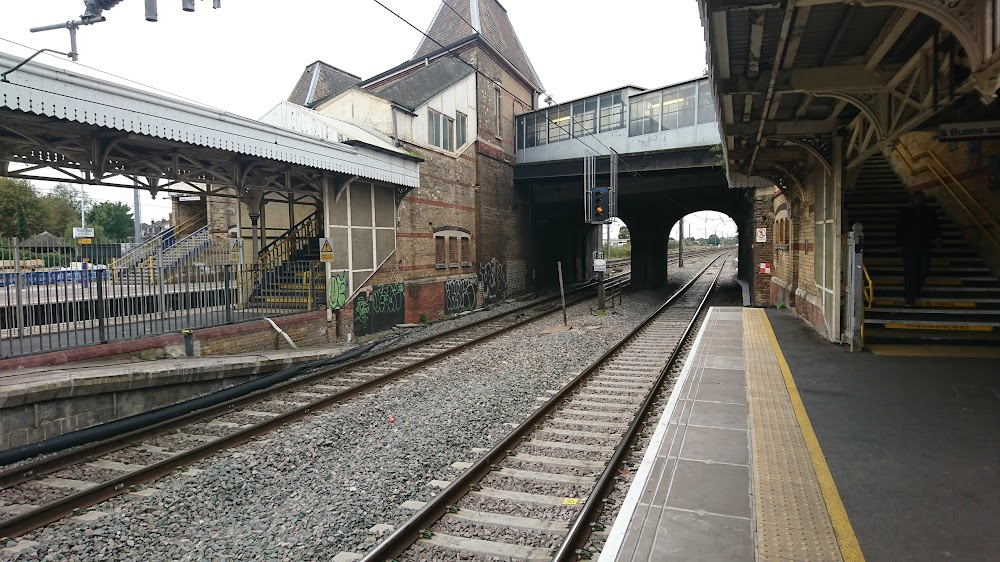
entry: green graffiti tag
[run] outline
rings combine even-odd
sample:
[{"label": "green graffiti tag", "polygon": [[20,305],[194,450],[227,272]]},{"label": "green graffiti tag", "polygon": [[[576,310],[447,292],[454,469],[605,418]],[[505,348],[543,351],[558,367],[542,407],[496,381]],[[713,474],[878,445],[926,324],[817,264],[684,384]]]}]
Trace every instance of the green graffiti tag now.
[{"label": "green graffiti tag", "polygon": [[346,304],[348,295],[347,281],[345,273],[331,275],[328,284],[328,291],[329,307],[334,310],[338,310]]}]

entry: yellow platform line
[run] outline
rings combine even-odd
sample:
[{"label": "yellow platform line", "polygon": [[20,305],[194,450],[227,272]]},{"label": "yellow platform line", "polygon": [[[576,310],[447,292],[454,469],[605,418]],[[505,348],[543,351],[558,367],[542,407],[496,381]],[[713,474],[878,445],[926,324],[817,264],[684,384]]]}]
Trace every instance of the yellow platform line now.
[{"label": "yellow platform line", "polygon": [[779,366],[803,437],[805,441],[836,536],[838,544],[845,562],[864,562],[864,557],[829,468],[798,391],[790,370],[781,350],[772,327],[763,309],[757,309],[768,335]]}]

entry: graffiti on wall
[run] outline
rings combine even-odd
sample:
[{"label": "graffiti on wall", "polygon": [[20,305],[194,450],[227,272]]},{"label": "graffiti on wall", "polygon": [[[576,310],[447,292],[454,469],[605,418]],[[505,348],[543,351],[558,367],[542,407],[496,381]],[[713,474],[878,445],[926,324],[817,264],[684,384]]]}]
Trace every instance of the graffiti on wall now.
[{"label": "graffiti on wall", "polygon": [[347,280],[346,273],[339,273],[331,276],[328,283],[328,299],[330,309],[337,310],[343,307],[346,303],[348,295]]},{"label": "graffiti on wall", "polygon": [[483,305],[494,303],[502,301],[506,298],[507,288],[506,264],[493,257],[489,262],[480,263],[479,268],[479,279],[483,286]]},{"label": "graffiti on wall", "polygon": [[366,292],[361,292],[354,300],[354,336],[362,336],[387,330],[405,321],[405,301],[404,286],[402,282],[372,286],[370,295]]},{"label": "graffiti on wall", "polygon": [[476,278],[448,279],[444,285],[444,305],[446,313],[455,313],[474,309],[476,302],[477,282]]}]

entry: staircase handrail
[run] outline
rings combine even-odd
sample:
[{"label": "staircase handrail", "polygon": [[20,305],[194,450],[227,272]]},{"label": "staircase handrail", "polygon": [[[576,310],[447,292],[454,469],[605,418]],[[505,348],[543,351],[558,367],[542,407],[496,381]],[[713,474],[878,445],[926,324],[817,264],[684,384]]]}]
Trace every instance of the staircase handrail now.
[{"label": "staircase handrail", "polygon": [[240,280],[241,290],[248,295],[258,284],[261,277],[279,266],[297,251],[302,249],[318,232],[318,215],[314,212],[289,229],[285,234],[270,243],[261,251],[259,256],[248,266],[248,275]]},{"label": "staircase handrail", "polygon": [[123,269],[131,267],[139,263],[147,261],[148,257],[155,256],[157,252],[157,248],[162,248],[162,243],[168,235],[173,236],[175,232],[179,232],[185,228],[203,219],[207,216],[207,211],[196,215],[184,221],[177,225],[169,227],[153,236],[148,238],[138,245],[124,253],[119,258],[113,259],[112,268],[116,270],[120,264]]},{"label": "staircase handrail", "polygon": [[209,243],[208,232],[208,224],[193,232],[184,238],[176,242],[163,254],[181,254],[177,256],[170,255],[168,259],[175,262],[163,267],[175,267],[185,260],[194,256]]},{"label": "staircase handrail", "polygon": [[956,178],[948,168],[933,152],[926,149],[919,153],[915,154],[910,151],[901,140],[895,149],[900,155],[903,163],[912,175],[922,171],[930,171],[951,197],[965,212],[972,221],[982,232],[986,238],[1000,249],[1000,241],[987,228],[983,223],[981,218],[968,208],[962,200],[952,189],[939,171],[933,167],[933,163],[919,168],[915,167],[916,160],[930,157],[955,184],[964,196],[973,203],[976,209],[986,217],[986,222],[995,229],[1000,231],[1000,227],[990,214],[969,193],[963,183]]},{"label": "staircase handrail", "polygon": [[874,296],[875,290],[874,283],[866,267],[862,262],[862,270],[864,279],[863,283],[862,292],[863,304],[861,312],[860,325],[860,345],[863,350],[864,346],[864,332],[865,328],[864,315],[864,311],[872,308],[874,304]]}]

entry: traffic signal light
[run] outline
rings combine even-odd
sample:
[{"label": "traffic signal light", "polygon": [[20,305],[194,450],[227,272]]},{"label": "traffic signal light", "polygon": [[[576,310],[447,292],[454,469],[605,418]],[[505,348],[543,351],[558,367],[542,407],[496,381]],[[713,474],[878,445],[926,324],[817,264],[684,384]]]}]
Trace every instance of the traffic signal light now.
[{"label": "traffic signal light", "polygon": [[610,217],[609,208],[609,187],[594,187],[592,193],[591,222],[598,223],[603,223]]}]

